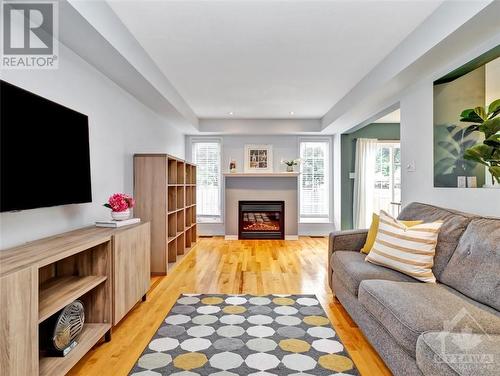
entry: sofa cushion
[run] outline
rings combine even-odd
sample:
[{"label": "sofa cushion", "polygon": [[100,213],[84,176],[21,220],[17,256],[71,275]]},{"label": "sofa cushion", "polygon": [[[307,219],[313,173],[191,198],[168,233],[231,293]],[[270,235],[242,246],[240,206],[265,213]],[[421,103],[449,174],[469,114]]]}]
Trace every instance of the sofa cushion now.
[{"label": "sofa cushion", "polygon": [[426,331],[433,330],[460,330],[468,327],[474,332],[483,332],[500,334],[500,314],[488,307],[472,301],[461,294],[441,284],[414,283],[373,280],[365,280],[360,284],[358,296],[359,301],[366,310],[387,329],[398,343],[410,354],[415,357],[416,342],[420,334]]},{"label": "sofa cushion", "polygon": [[458,375],[469,376],[475,375],[490,376],[497,375],[500,368],[500,335],[476,334],[469,335],[461,333],[431,331],[422,334],[418,339],[416,350],[416,357],[417,365],[425,376],[443,375],[444,376],[454,376]]},{"label": "sofa cushion", "polygon": [[364,280],[373,280],[371,279],[383,280],[413,282],[417,283],[418,281],[408,276],[394,270],[381,266],[376,265],[365,261],[366,254],[350,251],[335,251],[332,257],[331,264],[334,272],[339,279],[342,280],[343,284],[352,295],[357,296],[360,283]]},{"label": "sofa cushion", "polygon": [[500,219],[477,218],[471,221],[460,240],[457,248],[443,272],[441,276],[442,282],[452,287],[467,296],[473,299],[488,305],[500,311]]},{"label": "sofa cushion", "polygon": [[380,210],[380,222],[374,245],[367,256],[365,260],[369,262],[396,270],[412,277],[418,280],[429,283],[436,283],[436,279],[432,271],[433,262],[434,258],[438,235],[443,222],[439,221],[421,224],[410,227],[406,226],[403,222],[395,219],[384,211]]},{"label": "sofa cushion", "polygon": [[440,280],[441,274],[451,257],[457,246],[461,236],[472,219],[476,217],[472,215],[421,203],[411,203],[403,209],[398,217],[399,220],[422,220],[425,222],[433,222],[439,220],[443,220],[444,222],[440,230],[434,261],[434,265],[432,269],[435,276]]}]

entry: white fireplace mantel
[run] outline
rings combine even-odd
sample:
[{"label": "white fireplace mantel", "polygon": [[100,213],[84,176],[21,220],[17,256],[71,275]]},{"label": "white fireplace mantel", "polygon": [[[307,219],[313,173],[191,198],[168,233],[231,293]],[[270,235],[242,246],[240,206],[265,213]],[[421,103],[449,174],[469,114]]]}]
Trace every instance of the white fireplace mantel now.
[{"label": "white fireplace mantel", "polygon": [[224,173],[225,216],[224,225],[224,230],[226,239],[237,239],[239,215],[238,214],[239,201],[285,201],[285,239],[290,240],[294,240],[298,239],[298,178],[301,173],[295,172],[257,173],[243,173]]},{"label": "white fireplace mantel", "polygon": [[238,172],[234,173],[224,173],[223,176],[227,178],[228,177],[236,177],[241,178],[250,177],[260,177],[258,178],[265,177],[277,177],[281,178],[286,177],[297,177],[301,174],[298,172],[288,172],[266,173],[247,173]]}]

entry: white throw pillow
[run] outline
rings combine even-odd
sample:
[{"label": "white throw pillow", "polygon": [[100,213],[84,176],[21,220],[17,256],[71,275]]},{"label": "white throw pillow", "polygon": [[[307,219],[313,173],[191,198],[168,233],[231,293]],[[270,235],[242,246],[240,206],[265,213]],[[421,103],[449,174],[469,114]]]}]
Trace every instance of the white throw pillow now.
[{"label": "white throw pillow", "polygon": [[435,283],[436,279],[432,271],[433,264],[438,235],[444,221],[438,221],[430,223],[425,223],[409,227],[394,218],[382,210],[380,213],[380,222],[374,245],[365,259],[366,261],[393,269],[410,276],[418,280],[425,282]]}]

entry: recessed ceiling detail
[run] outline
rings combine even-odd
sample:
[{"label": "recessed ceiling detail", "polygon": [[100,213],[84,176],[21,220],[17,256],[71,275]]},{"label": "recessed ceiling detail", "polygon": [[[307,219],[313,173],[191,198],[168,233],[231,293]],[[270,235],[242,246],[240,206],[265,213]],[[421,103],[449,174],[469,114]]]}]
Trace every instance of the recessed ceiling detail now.
[{"label": "recessed ceiling detail", "polygon": [[298,2],[212,1],[164,1],[109,1],[111,7],[199,118],[265,118],[269,119],[290,118],[320,118],[427,17],[437,8],[441,1],[367,2],[304,1]]}]

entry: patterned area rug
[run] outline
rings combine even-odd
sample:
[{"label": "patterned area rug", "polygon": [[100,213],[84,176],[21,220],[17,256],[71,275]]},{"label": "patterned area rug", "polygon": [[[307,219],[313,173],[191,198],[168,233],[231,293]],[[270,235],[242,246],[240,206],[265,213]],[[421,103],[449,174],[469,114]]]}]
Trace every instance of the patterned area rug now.
[{"label": "patterned area rug", "polygon": [[129,374],[135,376],[158,376],[162,375],[181,376],[208,376],[259,375],[263,376],[282,375],[359,375],[316,297],[312,295],[277,295],[263,296],[241,295],[208,295],[182,294]]}]

